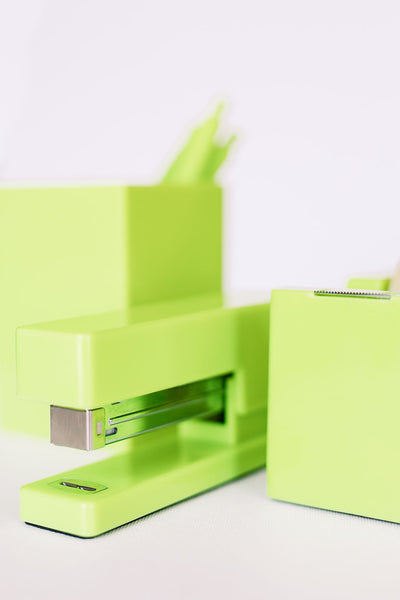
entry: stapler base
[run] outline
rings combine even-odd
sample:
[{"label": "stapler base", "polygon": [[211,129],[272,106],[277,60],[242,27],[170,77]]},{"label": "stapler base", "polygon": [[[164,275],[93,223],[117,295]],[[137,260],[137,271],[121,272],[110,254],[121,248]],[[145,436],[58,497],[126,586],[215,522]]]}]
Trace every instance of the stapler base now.
[{"label": "stapler base", "polygon": [[265,436],[261,435],[249,440],[232,444],[203,442],[198,439],[185,438],[165,447],[159,446],[150,451],[135,452],[127,451],[102,461],[53,476],[24,486],[21,490],[21,518],[28,523],[85,538],[94,537],[134,520],[241,476],[265,465]]}]

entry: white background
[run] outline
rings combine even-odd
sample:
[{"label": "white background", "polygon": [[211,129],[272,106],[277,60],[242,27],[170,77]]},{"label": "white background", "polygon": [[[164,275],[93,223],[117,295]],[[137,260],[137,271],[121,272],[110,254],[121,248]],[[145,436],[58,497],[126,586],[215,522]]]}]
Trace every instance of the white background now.
[{"label": "white background", "polygon": [[0,178],[8,180],[126,180],[137,183],[158,181],[192,125],[213,108],[218,98],[226,98],[231,109],[227,115],[229,128],[240,133],[240,139],[221,180],[228,188],[226,283],[230,289],[261,289],[279,286],[342,286],[349,274],[392,272],[400,258],[400,99],[399,50],[400,7],[398,2],[358,0],[245,0],[204,0],[197,2],[170,0],[72,0],[68,1],[0,0]]},{"label": "white background", "polygon": [[[76,1],[0,0],[0,179],[4,181],[127,181],[147,184],[159,180],[190,128],[222,99],[229,101],[228,128],[239,132],[240,139],[220,179],[228,191],[225,279],[229,289],[265,290],[282,285],[341,287],[349,274],[391,272],[400,258],[400,34],[400,5],[396,1],[326,0],[311,1],[157,0]],[[400,527],[385,523],[275,503],[265,498],[262,472],[162,512],[100,539],[85,542],[27,527],[18,522],[18,485],[74,465],[70,453],[57,453],[45,443],[2,435],[1,454],[0,571],[4,598],[85,597],[129,597],[374,598],[399,598]]]}]

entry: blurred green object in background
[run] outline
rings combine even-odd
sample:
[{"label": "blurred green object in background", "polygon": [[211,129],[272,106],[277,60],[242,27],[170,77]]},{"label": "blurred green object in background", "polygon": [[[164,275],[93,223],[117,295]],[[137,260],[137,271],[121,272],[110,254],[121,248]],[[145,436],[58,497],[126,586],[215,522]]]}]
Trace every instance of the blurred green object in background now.
[{"label": "blurred green object in background", "polygon": [[225,160],[232,145],[236,138],[233,134],[226,143],[220,144],[216,142],[217,133],[220,126],[220,117],[224,107],[221,103],[212,116],[200,126],[193,131],[187,143],[172,164],[166,174],[163,180],[164,183],[180,184],[189,184],[205,182],[211,183],[220,167]]}]

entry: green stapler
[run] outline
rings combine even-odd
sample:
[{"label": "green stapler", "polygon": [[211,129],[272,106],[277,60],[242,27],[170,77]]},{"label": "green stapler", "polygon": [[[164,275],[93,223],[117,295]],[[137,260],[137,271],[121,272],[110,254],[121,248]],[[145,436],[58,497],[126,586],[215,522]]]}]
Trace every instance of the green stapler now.
[{"label": "green stapler", "polygon": [[[83,537],[92,537],[263,466],[265,461],[269,304],[264,299],[249,306],[227,300],[222,294],[222,193],[212,180],[231,143],[219,144],[214,141],[218,120],[218,113],[195,132],[160,185],[151,187],[72,188],[49,190],[8,190],[0,197],[12,216],[19,201],[31,206],[33,228],[48,216],[46,227],[55,228],[53,248],[49,243],[46,230],[36,232],[42,261],[37,260],[35,276],[30,279],[43,288],[35,301],[38,309],[21,315],[18,306],[10,307],[17,328],[16,345],[17,396],[21,413],[32,415],[40,405],[50,416],[50,439],[54,444],[91,451],[109,446],[118,449],[101,461],[25,485],[21,491],[21,518],[28,523]],[[103,244],[111,244],[111,257],[99,264]],[[22,270],[30,259],[30,249],[27,245],[19,259]],[[62,291],[55,306],[53,286]],[[86,210],[84,225],[79,221],[82,209]],[[76,286],[81,284],[86,303]],[[59,245],[58,229],[65,246]],[[88,262],[85,247],[92,258]]]}]

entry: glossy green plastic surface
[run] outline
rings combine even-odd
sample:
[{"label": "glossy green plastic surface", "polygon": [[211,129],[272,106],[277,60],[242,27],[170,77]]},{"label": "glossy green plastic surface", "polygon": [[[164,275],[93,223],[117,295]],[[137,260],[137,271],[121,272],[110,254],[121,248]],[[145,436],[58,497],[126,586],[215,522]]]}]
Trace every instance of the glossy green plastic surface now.
[{"label": "glossy green plastic surface", "polygon": [[400,480],[398,472],[400,461],[400,403],[398,397],[400,386],[400,295],[390,294],[388,299],[348,296],[316,296],[313,292],[301,291],[274,290],[271,301],[270,355],[267,464],[268,472],[268,492],[271,497],[296,503],[392,521],[400,522]]},{"label": "glossy green plastic surface", "polygon": [[[237,408],[242,412],[259,407],[265,403],[266,389],[260,389],[260,382],[265,383],[266,377],[258,366],[261,358],[266,369],[267,325],[267,311],[265,305],[249,307],[229,307],[211,299],[211,308],[207,310],[205,299],[199,299],[200,308],[194,312],[195,300],[190,303],[193,313],[176,314],[174,303],[134,308],[127,311],[34,325],[20,328],[17,333],[17,392],[20,397],[75,409],[92,409],[145,394],[236,371],[241,378],[241,369],[253,371],[254,381],[244,373],[245,387]],[[247,332],[254,335],[245,354],[241,348]],[[258,351],[263,351],[264,359],[257,356]],[[169,308],[174,316],[166,317]],[[177,305],[182,311],[182,302]]]},{"label": "glossy green plastic surface", "polygon": [[[269,305],[264,301],[248,306],[227,302],[222,295],[222,205],[220,188],[206,184],[174,186],[165,184],[150,188],[123,188],[9,191],[0,193],[0,207],[8,206],[8,220],[1,226],[16,231],[19,200],[32,207],[22,254],[7,271],[7,261],[1,265],[8,289],[1,324],[5,331],[2,360],[9,368],[1,381],[6,390],[3,403],[6,425],[31,431],[45,430],[50,404],[83,411],[127,400],[134,407],[136,397],[219,376],[228,376],[224,398],[224,411],[206,418],[196,418],[120,442],[121,453],[100,462],[23,486],[21,493],[21,519],[34,524],[83,537],[91,537],[249,472],[265,464]],[[50,234],[44,229],[32,252],[28,251],[35,238],[37,225],[47,220],[50,209],[58,214]],[[19,256],[12,236],[6,239],[13,253]],[[78,208],[87,216],[82,225],[74,226],[81,215]],[[97,229],[97,218],[102,224],[101,236]],[[15,378],[19,400],[15,401]],[[33,285],[32,301],[28,295]]]},{"label": "glossy green plastic surface", "polygon": [[212,184],[177,186],[165,184],[151,187],[84,187],[21,189],[0,189],[0,274],[2,283],[0,321],[0,391],[1,423],[2,427],[48,436],[48,405],[15,398],[15,331],[17,327],[33,323],[127,309],[138,304],[162,302],[199,295],[218,294],[221,289],[221,233],[222,213],[221,190]]},{"label": "glossy green plastic surface", "polygon": [[[21,328],[18,333],[18,389],[27,397],[76,408],[90,408],[219,375],[228,375],[224,417],[217,420],[194,419],[167,429],[144,434],[133,439],[124,453],[101,462],[24,486],[21,492],[21,518],[27,522],[85,537],[90,537],[239,476],[263,465],[265,461],[269,305],[264,303],[251,306],[234,306],[212,299],[210,308],[204,298],[199,298],[196,312],[194,298],[187,302],[193,312],[176,315],[176,311],[183,309],[182,302],[132,309],[127,313],[101,315]],[[81,480],[108,488],[95,494],[53,483],[62,480]]]},{"label": "glossy green plastic surface", "polygon": [[[230,480],[265,464],[269,305],[264,300],[251,306],[233,305],[222,297],[222,197],[213,180],[235,138],[222,143],[217,138],[221,108],[196,130],[169,169],[161,185],[150,187],[121,187],[20,190],[0,190],[0,270],[3,292],[0,319],[0,377],[3,426],[33,432],[46,432],[50,404],[53,442],[77,448],[98,448],[118,434],[120,453],[100,462],[29,484],[21,489],[21,518],[27,522],[83,537],[95,536],[149,513]],[[151,411],[142,408],[150,402]]]},{"label": "glossy green plastic surface", "polygon": [[[255,435],[245,441],[233,445],[198,436],[189,435],[171,428],[164,431],[137,438],[140,446],[118,456],[25,486],[21,489],[21,518],[28,522],[82,537],[93,537],[142,516],[233,479],[263,465],[265,461],[265,434]],[[80,481],[89,487],[106,486],[102,491],[93,492],[62,486],[61,481]],[[224,426],[215,422],[215,428]]]}]

